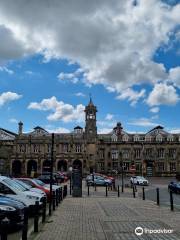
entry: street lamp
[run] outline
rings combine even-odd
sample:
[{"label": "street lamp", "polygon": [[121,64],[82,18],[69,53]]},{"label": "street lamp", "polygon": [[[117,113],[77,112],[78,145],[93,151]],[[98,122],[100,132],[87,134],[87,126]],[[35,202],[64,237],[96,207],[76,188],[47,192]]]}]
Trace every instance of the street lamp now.
[{"label": "street lamp", "polygon": [[69,170],[70,176],[70,194],[71,196],[72,184],[72,171],[73,169],[71,165],[68,170]]},{"label": "street lamp", "polygon": [[121,184],[122,189],[121,189],[123,194],[124,190],[124,174],[123,163],[122,154],[120,151],[119,156],[120,160],[121,172],[121,178],[122,186]]},{"label": "street lamp", "polygon": [[50,170],[50,195],[49,210],[49,216],[51,216],[51,212],[52,200],[52,192],[53,176],[53,169],[54,153],[54,133],[52,133],[51,144],[51,155]]}]

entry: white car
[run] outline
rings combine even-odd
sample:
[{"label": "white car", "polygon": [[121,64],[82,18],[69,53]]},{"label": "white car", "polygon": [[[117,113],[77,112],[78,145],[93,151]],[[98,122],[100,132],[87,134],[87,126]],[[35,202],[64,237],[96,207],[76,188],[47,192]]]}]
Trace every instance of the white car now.
[{"label": "white car", "polygon": [[142,176],[134,176],[130,178],[130,180],[131,184],[140,185],[146,185],[146,187],[149,183],[147,179],[146,179]]},{"label": "white car", "polygon": [[33,209],[36,201],[39,201],[39,204],[42,205],[42,201],[43,199],[41,195],[39,194],[28,190],[22,186],[18,184],[10,178],[4,176],[0,176],[0,195],[4,195],[11,198],[18,200],[18,201],[22,202],[31,209]]},{"label": "white car", "polygon": [[40,189],[33,187],[26,183],[22,181],[17,179],[13,179],[13,181],[14,181],[18,184],[19,184],[23,187],[30,191],[35,192],[39,194],[40,194],[41,197],[46,197],[46,196],[45,192]]}]

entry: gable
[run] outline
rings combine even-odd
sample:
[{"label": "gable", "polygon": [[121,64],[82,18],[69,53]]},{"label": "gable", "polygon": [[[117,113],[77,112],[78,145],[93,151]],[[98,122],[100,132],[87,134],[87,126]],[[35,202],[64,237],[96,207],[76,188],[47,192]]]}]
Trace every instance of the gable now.
[{"label": "gable", "polygon": [[0,129],[0,140],[14,140],[15,138],[15,134],[11,133],[10,132],[3,129]]}]

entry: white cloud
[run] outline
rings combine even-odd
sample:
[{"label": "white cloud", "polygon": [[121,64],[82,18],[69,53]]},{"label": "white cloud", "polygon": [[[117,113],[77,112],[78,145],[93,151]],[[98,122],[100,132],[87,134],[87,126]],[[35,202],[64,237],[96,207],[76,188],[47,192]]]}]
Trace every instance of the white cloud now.
[{"label": "white cloud", "polygon": [[13,123],[18,123],[18,120],[14,118],[12,118],[8,120],[10,121],[8,122]]},{"label": "white cloud", "polygon": [[43,99],[40,103],[34,102],[33,102],[29,104],[28,109],[33,109],[45,111],[50,111],[54,112],[50,114],[46,118],[50,121],[56,121],[61,120],[65,122],[73,122],[71,121],[83,122],[84,120],[84,112],[85,106],[84,106],[81,104],[80,104],[76,106],[75,107],[70,104],[67,104],[62,101],[58,101],[54,96],[48,99]]},{"label": "white cloud", "polygon": [[108,113],[105,118],[107,120],[112,120],[114,117],[114,115],[109,113]]},{"label": "white cloud", "polygon": [[75,96],[80,97],[85,97],[86,95],[84,93],[80,92],[76,93],[75,92]]},{"label": "white cloud", "polygon": [[70,130],[66,128],[58,127],[60,128],[53,128],[47,129],[48,132],[53,133],[70,133]]},{"label": "white cloud", "polygon": [[128,123],[130,125],[132,125],[144,127],[152,127],[158,125],[158,123],[155,123],[151,121],[153,120],[146,118],[139,118],[141,119],[136,119]]},{"label": "white cloud", "polygon": [[165,83],[157,83],[159,84],[155,84],[154,88],[150,94],[149,95],[146,101],[149,106],[169,105],[175,105],[179,100],[178,93],[177,95],[176,90],[172,85],[168,85]]},{"label": "white cloud", "polygon": [[19,99],[23,96],[13,92],[5,92],[1,94],[0,97],[0,106],[2,106],[8,102],[14,101]]},{"label": "white cloud", "polygon": [[160,107],[154,107],[150,109],[150,112],[154,113],[158,113],[160,109],[158,108]]},{"label": "white cloud", "polygon": [[0,71],[3,72],[3,71],[6,72],[11,75],[14,73],[12,70],[6,67],[1,67],[0,65]]},{"label": "white cloud", "polygon": [[176,85],[179,89],[180,87],[180,66],[175,68],[170,69],[169,74],[169,78],[171,82],[175,84],[175,87]]},{"label": "white cloud", "polygon": [[102,129],[98,129],[98,133],[101,134],[107,134],[112,132],[112,129],[110,128],[100,128]]},{"label": "white cloud", "polygon": [[[50,4],[48,0],[31,1],[17,0],[19,1],[8,0],[0,2],[0,21],[1,25],[0,32],[1,43],[0,50],[0,61],[18,58],[28,54],[37,53],[42,53],[47,60],[53,58],[60,59],[64,58],[79,65],[84,71],[83,80],[87,85],[96,84],[103,84],[108,90],[115,91],[121,96],[123,90],[130,88],[137,84],[146,83],[154,84],[159,80],[168,79],[168,74],[162,64],[156,63],[152,60],[156,51],[161,45],[169,43],[170,32],[173,32],[180,20],[180,5],[170,6],[160,0],[148,0],[150,1],[139,0],[136,6],[132,5],[133,1],[115,0],[110,0],[99,1],[93,0],[89,1],[79,0],[75,0],[64,1],[54,0]],[[74,73],[60,73],[59,78],[62,80],[66,79],[75,82],[79,81],[79,76],[74,76]],[[137,99],[131,101],[134,105],[137,101]],[[128,95],[125,99],[129,99]]]},{"label": "white cloud", "polygon": [[139,92],[135,91],[132,89],[128,88],[128,89],[123,90],[121,94],[118,97],[117,95],[117,99],[123,100],[128,99],[128,101],[130,101],[132,106],[134,106],[141,97],[142,99],[145,95],[145,91],[146,93],[145,89],[143,89]]},{"label": "white cloud", "polygon": [[169,132],[173,134],[180,134],[180,128],[175,128],[177,129],[171,129]]},{"label": "white cloud", "polygon": [[70,81],[75,84],[79,82],[79,78],[81,77],[81,73],[83,76],[83,70],[80,68],[79,68],[74,72],[70,73],[66,73],[62,72],[58,75],[58,79],[61,81]]}]

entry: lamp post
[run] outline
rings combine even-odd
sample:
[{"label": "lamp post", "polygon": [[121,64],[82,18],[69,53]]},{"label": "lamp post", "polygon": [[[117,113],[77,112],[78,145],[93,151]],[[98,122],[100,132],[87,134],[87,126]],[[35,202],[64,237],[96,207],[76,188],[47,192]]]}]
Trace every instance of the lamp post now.
[{"label": "lamp post", "polygon": [[49,215],[51,215],[52,205],[52,192],[53,176],[53,168],[54,152],[54,133],[52,133],[51,144],[51,160],[50,164],[51,162],[50,167],[50,195],[49,210]]},{"label": "lamp post", "polygon": [[72,170],[73,170],[72,166],[69,167],[70,179],[70,194],[71,196],[72,186]]},{"label": "lamp post", "polygon": [[120,151],[119,155],[120,159],[121,173],[121,178],[122,186],[121,184],[122,189],[121,187],[122,194],[124,191],[124,174],[123,163],[122,154]]}]

